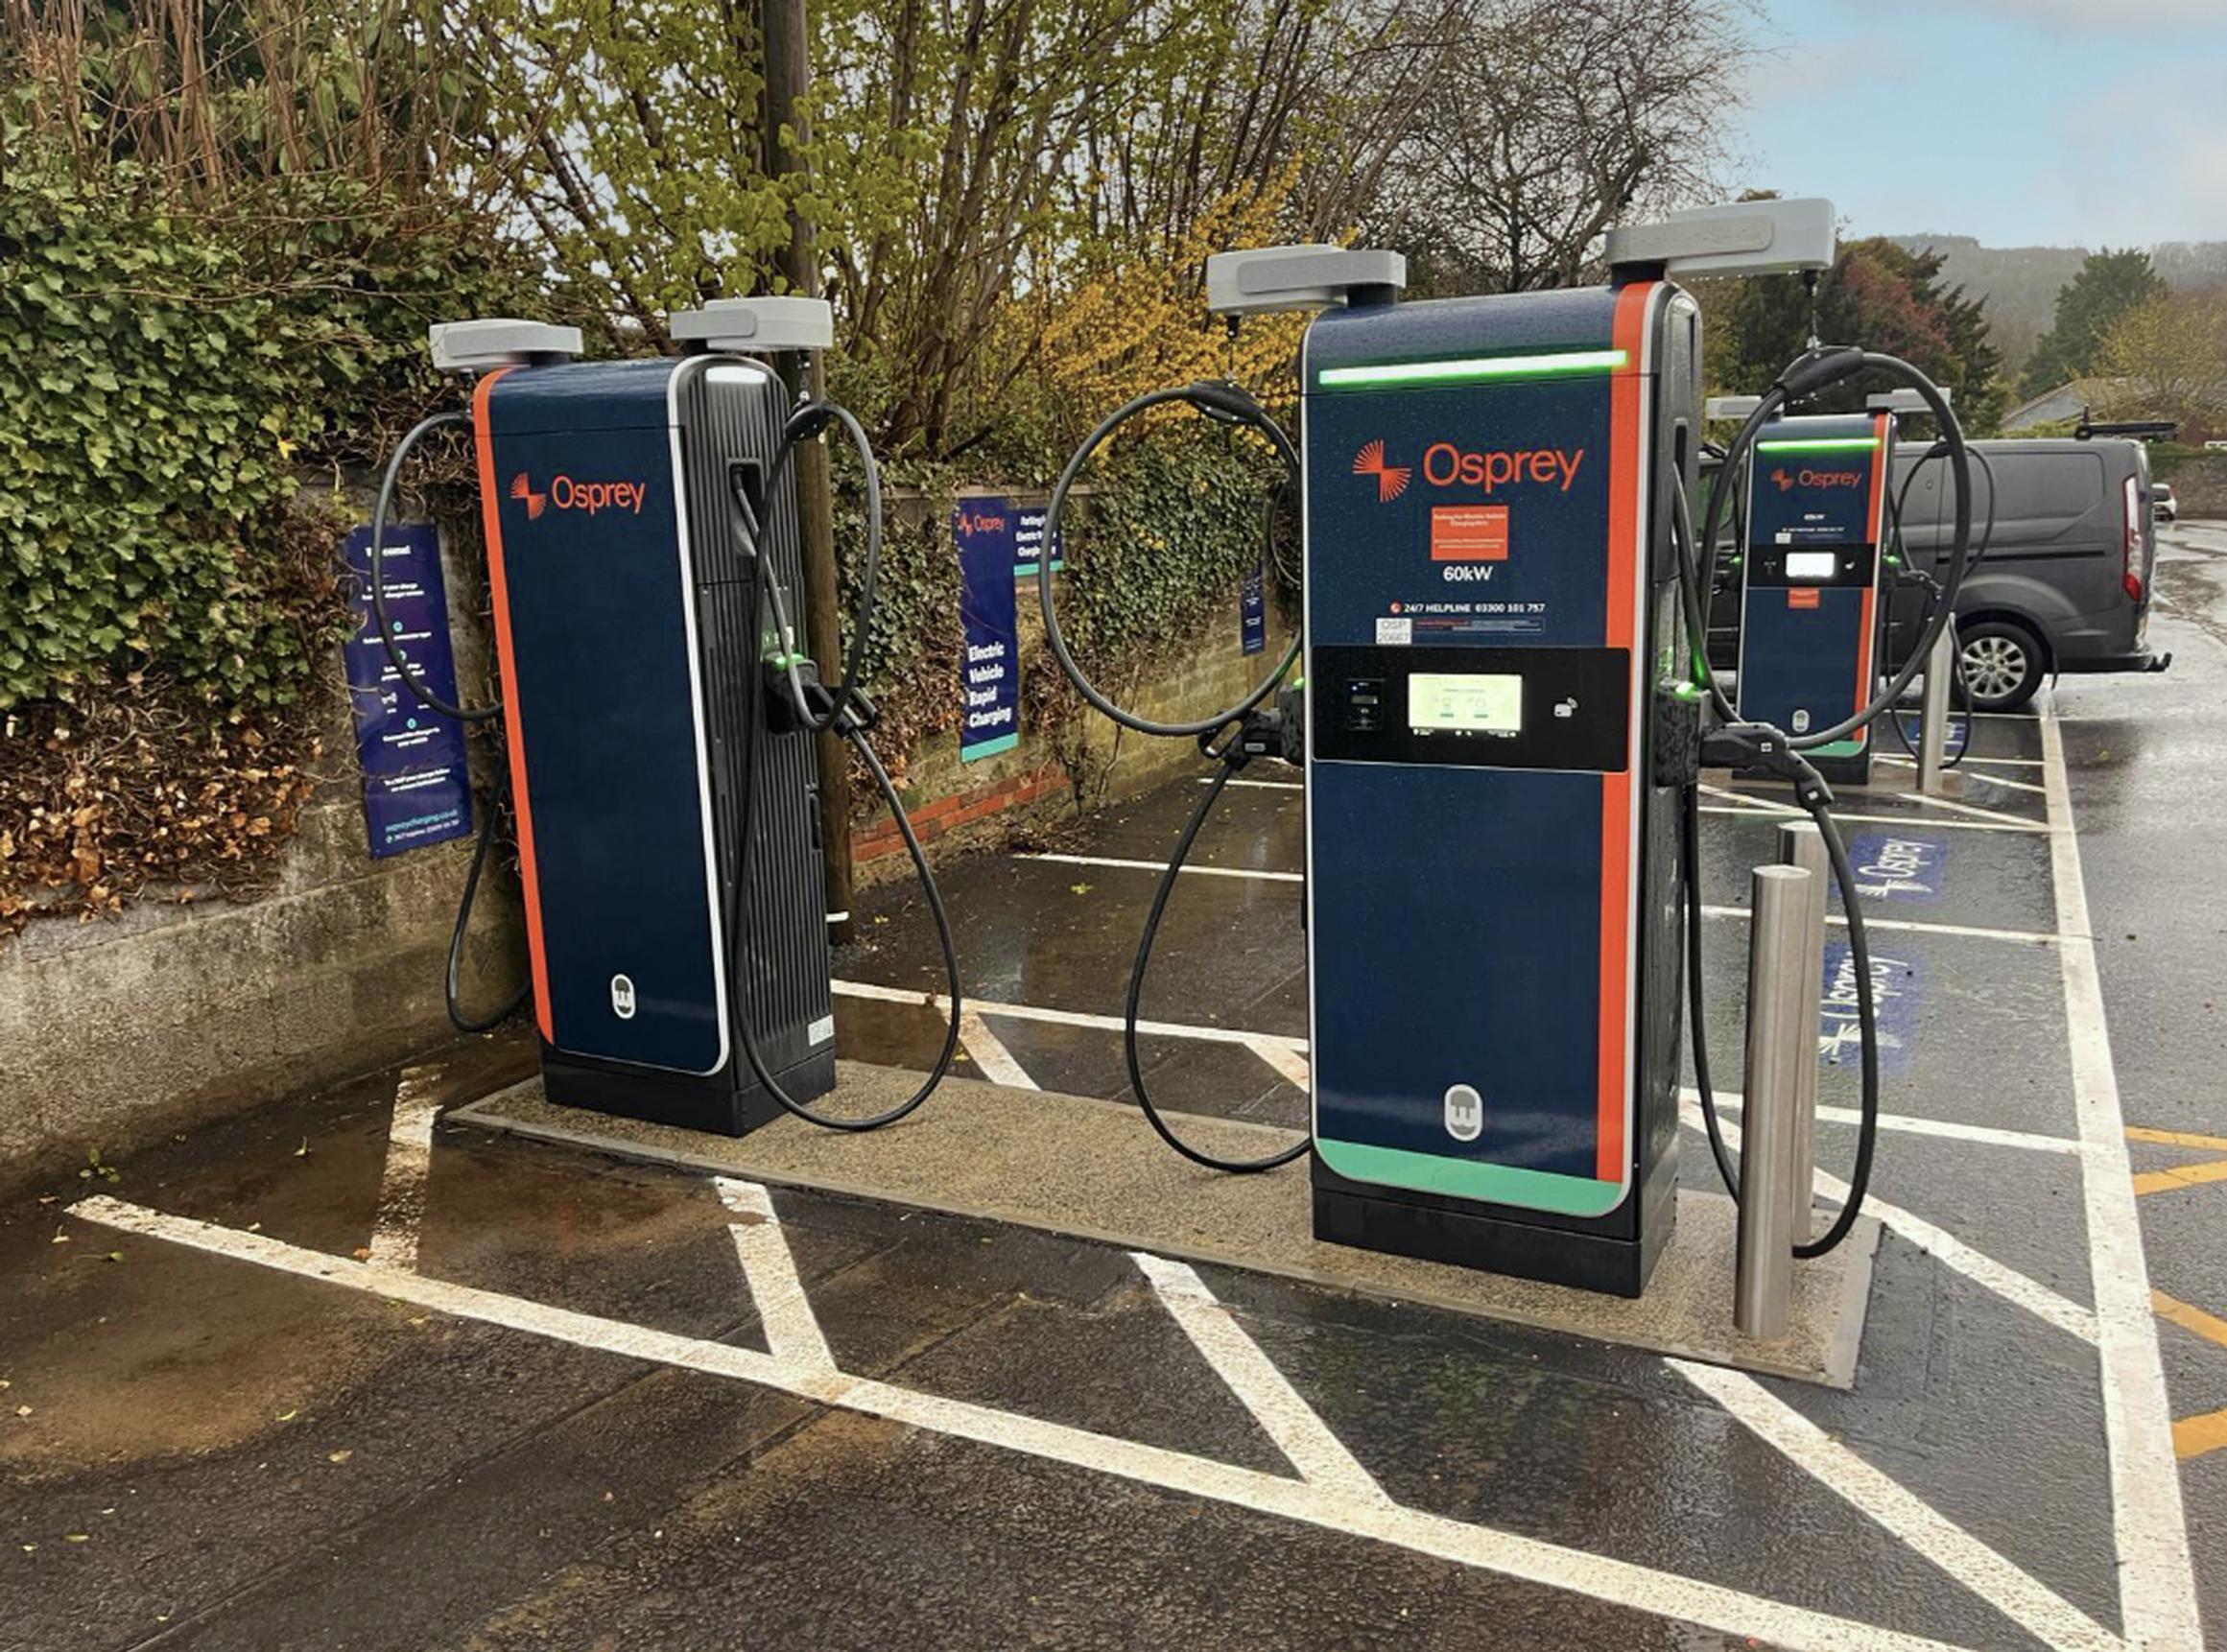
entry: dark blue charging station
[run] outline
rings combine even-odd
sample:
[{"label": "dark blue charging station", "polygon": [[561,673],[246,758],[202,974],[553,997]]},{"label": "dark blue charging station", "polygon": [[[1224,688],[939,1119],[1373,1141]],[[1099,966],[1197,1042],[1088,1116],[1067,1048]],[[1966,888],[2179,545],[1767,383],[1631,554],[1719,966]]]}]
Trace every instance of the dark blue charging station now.
[{"label": "dark blue charging station", "polygon": [[1650,705],[1682,672],[1668,470],[1691,471],[1699,438],[1698,322],[1693,300],[1668,282],[1642,279],[1617,288],[1331,309],[1311,325],[1303,351],[1309,932],[1316,1237],[1630,1295],[1638,1295],[1674,1220],[1679,988],[1676,787],[1653,783]]},{"label": "dark blue charging station", "polygon": [[[1779,417],[1765,424],[1754,445],[1748,475],[1737,697],[1741,719],[1769,723],[1798,737],[1846,721],[1872,698],[1877,685],[1878,594],[1895,426],[1890,413]],[[1870,780],[1870,730],[1863,728],[1807,754],[1826,779],[1861,784]]]},{"label": "dark blue charging station", "polygon": [[[736,1048],[737,994],[745,990],[762,1056],[793,1096],[811,1097],[833,1088],[834,1055],[816,755],[809,734],[757,727],[751,777],[743,772],[769,621],[758,613],[755,555],[799,612],[799,535],[791,482],[771,475],[791,397],[770,369],[739,357],[700,354],[672,360],[509,366],[478,380],[474,417],[536,1016],[550,1100],[735,1135],[778,1114]],[[759,788],[746,887],[738,878],[744,784]],[[738,532],[730,498],[736,487],[756,499],[759,532]]]}]

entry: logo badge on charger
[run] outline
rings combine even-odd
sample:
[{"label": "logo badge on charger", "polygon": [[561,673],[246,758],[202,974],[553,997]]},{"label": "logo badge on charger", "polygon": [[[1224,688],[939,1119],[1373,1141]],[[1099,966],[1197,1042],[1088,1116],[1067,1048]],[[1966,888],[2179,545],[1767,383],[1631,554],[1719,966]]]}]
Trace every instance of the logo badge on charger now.
[{"label": "logo badge on charger", "polygon": [[1443,1097],[1443,1113],[1445,1128],[1452,1138],[1462,1143],[1475,1142],[1482,1132],[1482,1100],[1480,1092],[1470,1085],[1457,1083],[1448,1088]]},{"label": "logo badge on charger", "polygon": [[613,976],[610,984],[610,996],[613,1012],[622,1020],[631,1020],[636,1013],[637,1003],[635,985],[625,973]]}]

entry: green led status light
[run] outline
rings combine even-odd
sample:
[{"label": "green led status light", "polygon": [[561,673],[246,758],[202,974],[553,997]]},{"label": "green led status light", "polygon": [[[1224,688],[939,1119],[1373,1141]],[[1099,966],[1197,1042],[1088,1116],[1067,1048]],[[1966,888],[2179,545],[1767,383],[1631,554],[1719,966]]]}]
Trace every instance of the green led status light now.
[{"label": "green led status light", "polygon": [[1870,451],[1879,447],[1878,438],[1870,436],[1854,437],[1763,440],[1756,442],[1757,451],[1779,452]]},{"label": "green led status light", "polygon": [[1316,383],[1322,388],[1447,384],[1506,378],[1611,372],[1626,366],[1627,352],[1619,348],[1498,357],[1476,358],[1321,368]]}]

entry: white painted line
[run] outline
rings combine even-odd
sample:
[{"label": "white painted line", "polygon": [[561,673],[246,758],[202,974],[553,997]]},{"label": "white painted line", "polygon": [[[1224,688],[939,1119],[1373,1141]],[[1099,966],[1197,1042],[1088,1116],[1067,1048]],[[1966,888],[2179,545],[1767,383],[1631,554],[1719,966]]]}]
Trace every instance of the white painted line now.
[{"label": "white painted line", "polygon": [[782,1360],[751,1350],[564,1310],[417,1275],[373,1269],[271,1239],[150,1211],[97,1194],[69,1209],[80,1218],[269,1268],[594,1350],[755,1383],[815,1402],[1304,1523],[1716,1631],[1804,1652],[1958,1652],[1945,1644],[1643,1566],[1176,1451]]},{"label": "white painted line", "polygon": [[1010,1088],[1035,1090],[1040,1088],[1015,1059],[1007,1047],[986,1025],[980,1010],[970,1005],[962,1005],[960,1022],[960,1042],[982,1075],[993,1082]]},{"label": "white painted line", "polygon": [[1807,818],[1806,812],[1799,807],[1782,803],[1774,799],[1759,797],[1731,789],[1703,782],[1696,785],[1696,789],[1700,793],[1723,799],[1740,806],[1744,812],[1776,814],[1797,818]]},{"label": "white painted line", "polygon": [[2202,1638],[2179,1475],[2120,1097],[2052,693],[2044,705],[2041,727],[2051,837],[2051,868],[2061,939],[2058,949],[2070,1035],[2076,1116],[2083,1144],[2083,1185],[2099,1344],[2102,1398],[2119,1552],[2121,1614],[2129,1642],[2160,1652],[2197,1648]]},{"label": "white painted line", "polygon": [[1249,1049],[1289,1082],[1302,1090],[1311,1090],[1311,1067],[1306,1055],[1286,1044],[1264,1037],[1246,1039]]},{"label": "white painted line", "polygon": [[[2093,1343],[2097,1339],[2096,1315],[2059,1293],[1979,1252],[1934,1224],[1867,1191],[1863,1211],[1943,1263],[2011,1303],[2081,1340]],[[1850,1191],[1847,1184],[1820,1168],[1814,1171],[1813,1187],[1824,1195],[1845,1204]],[[1686,1101],[1680,1110],[1688,1126],[1697,1131],[1705,1129],[1696,1101]],[[1740,1127],[1727,1119],[1719,1121],[1727,1145],[1739,1146]]]},{"label": "white painted line", "polygon": [[1308,1483],[1379,1504],[1390,1501],[1376,1480],[1354,1457],[1188,1264],[1143,1252],[1130,1253],[1163,1305],[1200,1354]]},{"label": "white painted line", "polygon": [[[1971,781],[2046,796],[2046,787],[2036,783],[1971,770],[1962,763],[1957,766]],[[1914,769],[1918,767],[1913,760],[1891,757],[1882,757],[1874,760],[1880,764]],[[2021,767],[2042,767],[2037,760],[1987,760],[1975,758],[1968,761],[1975,763],[1989,762],[2016,764]]]},{"label": "white painted line", "polygon": [[438,1065],[405,1068],[397,1082],[379,1199],[366,1260],[373,1265],[408,1271],[415,1270],[432,1151],[432,1133],[438,1108],[435,1091],[442,1070]]},{"label": "white painted line", "polygon": [[[1304,783],[1296,781],[1270,781],[1237,777],[1224,783],[1231,788],[1299,791],[1304,791]],[[1198,778],[1197,785],[1208,785],[1212,783],[1212,776]]]},{"label": "white painted line", "polygon": [[[2085,1151],[2082,1143],[2073,1139],[1882,1112],[1877,1120],[1881,1129],[1990,1146],[2074,1155]],[[1859,1109],[1820,1103],[1815,1110],[1818,1119],[1838,1124],[1859,1125],[1862,1117]],[[1743,1097],[1737,1093],[1719,1092],[1715,1097],[1720,1111],[1743,1112]],[[1691,1086],[1681,1089],[1681,1099],[1697,1108],[1698,1093]]]},{"label": "white painted line", "polygon": [[1934,1564],[1968,1590],[2059,1652],[2124,1652],[2120,1639],[1991,1547],[1978,1540],[1799,1413],[1744,1373],[1672,1357],[1665,1362],[1687,1381],[1720,1404],[1738,1421],[1897,1540]]},{"label": "white painted line", "polygon": [[[1983,939],[2028,945],[2049,946],[2056,944],[2058,935],[2049,932],[1931,923],[1912,920],[1894,920],[1873,916],[1866,911],[1866,929],[1940,934],[1951,936]],[[1708,917],[1748,919],[1751,914],[1747,908],[1737,906],[1706,905],[1701,909]],[[1844,928],[1848,920],[1842,914],[1828,913],[1827,923]]]},{"label": "white painted line", "polygon": [[[1308,1046],[1304,1038],[1240,1029],[1139,1019],[1138,1029],[1143,1034],[1256,1047],[1268,1045],[1304,1054]],[[983,1016],[1120,1032],[1125,1028],[1123,1017],[971,999],[966,1003]],[[831,983],[839,996],[924,1006],[948,1013],[948,995],[839,979]]]},{"label": "white painted line", "polygon": [[740,1218],[728,1228],[773,1358],[806,1369],[834,1372],[835,1360],[802,1286],[768,1191],[762,1185],[715,1175],[713,1184],[723,1204]]},{"label": "white painted line", "polygon": [[[1165,873],[1165,861],[1056,853],[1026,853],[1014,857],[1021,860],[1111,869],[1135,870]],[[1210,866],[1187,863],[1180,870],[1186,874],[1294,883],[1305,881],[1301,873],[1250,868]]]},{"label": "white painted line", "polygon": [[[1957,767],[1961,768],[1977,765],[2002,767],[2041,768],[2045,767],[2043,760],[2009,757],[1989,757],[1974,754],[1959,760]],[[1907,757],[1887,755],[1877,758],[1876,762],[1915,769],[1918,766],[1914,760]]]},{"label": "white painted line", "polygon": [[2026,829],[2047,829],[2046,823],[2035,822],[2022,816],[1961,802],[1947,797],[1907,792],[1894,794],[1901,800],[1921,808],[1930,807],[1946,809],[1979,819],[2001,822]]},{"label": "white painted line", "polygon": [[[2021,822],[1909,816],[1849,813],[1836,807],[1833,812],[1836,819],[1843,823],[1879,824],[1906,828],[1954,829],[1975,831],[2016,832],[2047,836],[2051,828],[2040,822]],[[1701,805],[1699,811],[1703,814],[1753,816],[1757,812],[1749,809]]]}]

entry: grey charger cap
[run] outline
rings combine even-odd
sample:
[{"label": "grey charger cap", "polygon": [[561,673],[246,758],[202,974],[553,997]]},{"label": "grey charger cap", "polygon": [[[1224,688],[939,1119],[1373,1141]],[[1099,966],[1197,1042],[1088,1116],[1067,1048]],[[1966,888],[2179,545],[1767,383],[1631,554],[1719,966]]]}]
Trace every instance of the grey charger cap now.
[{"label": "grey charger cap", "polygon": [[1205,266],[1207,310],[1212,314],[1234,317],[1296,310],[1317,310],[1341,306],[1356,289],[1374,289],[1395,293],[1406,286],[1406,260],[1402,254],[1385,249],[1347,248],[1318,244],[1299,244],[1211,254]]},{"label": "grey charger cap", "polygon": [[1635,266],[1660,266],[1670,277],[1735,276],[1822,271],[1834,264],[1836,244],[1833,205],[1824,197],[1749,201],[1673,212],[1658,223],[1612,227],[1607,234],[1606,260],[1616,271]]},{"label": "grey charger cap", "polygon": [[512,318],[487,318],[432,324],[428,330],[428,344],[435,367],[441,372],[481,373],[495,367],[574,360],[583,352],[581,329]]},{"label": "grey charger cap", "polygon": [[797,295],[762,295],[713,299],[699,308],[674,312],[668,324],[675,342],[714,351],[808,351],[831,349],[833,342],[833,311],[827,300]]}]

